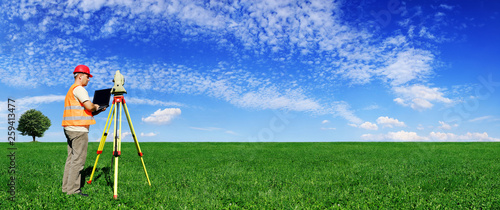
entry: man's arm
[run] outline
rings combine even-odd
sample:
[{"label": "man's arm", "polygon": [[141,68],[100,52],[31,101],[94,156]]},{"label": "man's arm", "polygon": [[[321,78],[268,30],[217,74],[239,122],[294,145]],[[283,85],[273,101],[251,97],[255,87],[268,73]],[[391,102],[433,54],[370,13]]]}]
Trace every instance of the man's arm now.
[{"label": "man's arm", "polygon": [[95,104],[94,104],[91,102],[87,92],[82,86],[78,86],[73,90],[73,94],[74,94],[78,101],[82,102],[83,105],[85,109],[90,111],[92,112],[96,111],[99,107],[99,105]]},{"label": "man's arm", "polygon": [[94,104],[89,100],[88,100],[83,103],[83,104],[85,108],[86,109],[92,112],[96,111],[99,107],[99,105],[95,104]]}]

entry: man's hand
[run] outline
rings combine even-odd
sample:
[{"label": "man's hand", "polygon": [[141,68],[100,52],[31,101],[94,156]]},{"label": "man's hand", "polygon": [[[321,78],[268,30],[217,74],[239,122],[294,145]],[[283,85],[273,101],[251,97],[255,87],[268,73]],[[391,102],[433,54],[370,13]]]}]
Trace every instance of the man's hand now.
[{"label": "man's hand", "polygon": [[[101,110],[95,113],[94,116],[97,115],[106,110],[106,107]],[[97,107],[96,110],[99,109],[100,106],[96,104]]]},{"label": "man's hand", "polygon": [[85,108],[86,109],[92,112],[96,111],[99,107],[99,105],[95,104],[93,104],[93,103],[89,101],[85,101],[83,104]]}]

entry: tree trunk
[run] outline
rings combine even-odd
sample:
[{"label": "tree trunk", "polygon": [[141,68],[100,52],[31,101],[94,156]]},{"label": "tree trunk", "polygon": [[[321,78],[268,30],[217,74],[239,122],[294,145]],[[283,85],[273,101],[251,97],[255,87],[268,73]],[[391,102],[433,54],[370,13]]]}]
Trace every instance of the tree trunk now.
[{"label": "tree trunk", "polygon": [[31,136],[33,137],[33,142],[35,142],[35,136]]}]

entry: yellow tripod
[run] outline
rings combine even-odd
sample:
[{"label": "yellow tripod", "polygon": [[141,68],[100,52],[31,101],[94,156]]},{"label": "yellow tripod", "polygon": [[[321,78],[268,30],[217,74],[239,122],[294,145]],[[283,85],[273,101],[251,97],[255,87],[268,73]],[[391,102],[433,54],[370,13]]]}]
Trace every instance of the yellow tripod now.
[{"label": "yellow tripod", "polygon": [[[90,180],[86,183],[91,184],[92,180],[98,161],[103,149],[109,130],[111,126],[111,122],[114,121],[114,136],[113,145],[114,167],[114,199],[117,199],[118,175],[118,160],[121,153],[121,127],[122,115],[121,111],[122,107],[124,108],[130,129],[139,155],[143,166],[144,170],[149,186],[151,185],[147,171],[142,157],[143,153],[141,152],[137,138],[133,126],[128,110],[125,100],[123,95],[115,95],[113,101],[106,123],[100,142],[97,152],[97,157],[90,178]],[[118,130],[116,124],[117,112],[119,112],[119,125]]]}]

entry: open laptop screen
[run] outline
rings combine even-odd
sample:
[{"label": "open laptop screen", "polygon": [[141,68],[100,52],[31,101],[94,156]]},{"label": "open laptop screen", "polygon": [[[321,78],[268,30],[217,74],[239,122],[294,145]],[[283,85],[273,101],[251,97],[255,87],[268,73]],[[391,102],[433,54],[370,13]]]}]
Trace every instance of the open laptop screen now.
[{"label": "open laptop screen", "polygon": [[[99,110],[95,111],[97,112],[103,109],[108,107],[111,95],[111,88],[106,89],[96,90],[94,93],[93,103],[96,104],[98,104],[100,106]],[[93,114],[95,113],[94,111]]]}]

